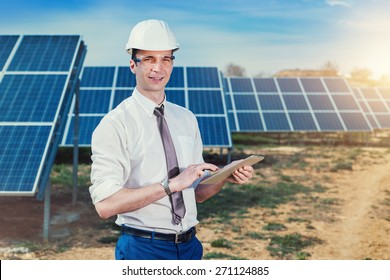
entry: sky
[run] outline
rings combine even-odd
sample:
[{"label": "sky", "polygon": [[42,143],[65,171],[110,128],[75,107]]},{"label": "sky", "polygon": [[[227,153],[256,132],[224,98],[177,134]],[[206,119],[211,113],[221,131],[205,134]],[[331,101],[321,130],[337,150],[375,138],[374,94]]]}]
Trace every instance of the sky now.
[{"label": "sky", "polygon": [[160,19],[166,21],[174,32],[181,48],[176,54],[175,66],[217,66],[221,71],[225,71],[228,64],[232,63],[245,69],[248,76],[262,75],[270,76],[281,70],[288,69],[320,69],[327,61],[337,65],[341,75],[347,76],[353,70],[365,68],[371,70],[373,79],[378,79],[383,75],[390,75],[390,0],[384,0],[167,0],[163,1],[155,0],[57,0],[0,0],[0,34],[81,34],[88,50],[84,65],[91,66],[123,66],[129,64],[129,56],[124,50],[131,29],[137,22],[147,19]]}]

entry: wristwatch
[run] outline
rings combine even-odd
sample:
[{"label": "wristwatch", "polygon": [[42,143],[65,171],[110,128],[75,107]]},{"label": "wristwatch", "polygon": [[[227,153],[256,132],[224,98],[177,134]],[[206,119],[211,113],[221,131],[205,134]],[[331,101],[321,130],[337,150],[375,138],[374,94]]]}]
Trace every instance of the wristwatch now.
[{"label": "wristwatch", "polygon": [[169,178],[164,178],[166,179],[163,179],[160,183],[163,187],[167,195],[170,196],[172,195],[172,193],[169,187],[169,182],[171,182],[167,179]]}]

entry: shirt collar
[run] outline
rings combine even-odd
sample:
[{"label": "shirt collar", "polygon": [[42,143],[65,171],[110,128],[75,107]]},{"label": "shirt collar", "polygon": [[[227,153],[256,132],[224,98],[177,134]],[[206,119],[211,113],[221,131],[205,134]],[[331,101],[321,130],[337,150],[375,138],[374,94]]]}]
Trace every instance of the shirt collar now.
[{"label": "shirt collar", "polygon": [[149,117],[151,117],[155,114],[153,113],[155,108],[156,107],[160,107],[158,106],[164,105],[164,116],[166,113],[166,96],[164,97],[164,101],[160,104],[158,105],[143,95],[135,88],[133,93],[132,95],[135,99],[137,102]]}]

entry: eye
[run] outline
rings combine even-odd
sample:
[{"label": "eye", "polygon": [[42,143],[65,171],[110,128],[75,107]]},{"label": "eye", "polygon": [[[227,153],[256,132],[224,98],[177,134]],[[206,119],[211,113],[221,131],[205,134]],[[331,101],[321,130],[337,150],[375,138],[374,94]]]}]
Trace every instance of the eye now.
[{"label": "eye", "polygon": [[154,60],[153,57],[149,56],[142,58],[142,62],[145,63],[154,63],[155,58]]}]

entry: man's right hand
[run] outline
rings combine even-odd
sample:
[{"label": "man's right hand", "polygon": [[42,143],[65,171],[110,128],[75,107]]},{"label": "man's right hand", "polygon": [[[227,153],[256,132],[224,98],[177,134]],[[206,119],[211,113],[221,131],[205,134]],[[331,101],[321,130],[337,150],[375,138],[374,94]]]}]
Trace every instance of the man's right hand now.
[{"label": "man's right hand", "polygon": [[216,171],[220,168],[219,167],[213,164],[207,163],[202,163],[200,164],[196,164],[190,165],[186,168],[177,176],[171,179],[170,178],[170,183],[169,185],[172,192],[176,192],[181,191],[187,188],[193,184],[193,182],[202,177],[205,171],[205,170]]}]

